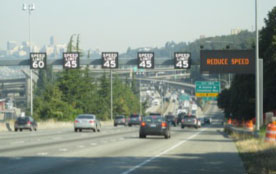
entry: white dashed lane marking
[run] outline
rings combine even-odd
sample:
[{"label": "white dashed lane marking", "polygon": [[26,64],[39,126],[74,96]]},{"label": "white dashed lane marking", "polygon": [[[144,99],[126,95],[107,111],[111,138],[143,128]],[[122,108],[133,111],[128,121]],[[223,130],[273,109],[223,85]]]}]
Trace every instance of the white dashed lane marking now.
[{"label": "white dashed lane marking", "polygon": [[39,156],[44,156],[48,155],[48,152],[40,152],[36,154]]},{"label": "white dashed lane marking", "polygon": [[66,148],[61,148],[60,147],[59,151],[65,152],[69,150]]}]

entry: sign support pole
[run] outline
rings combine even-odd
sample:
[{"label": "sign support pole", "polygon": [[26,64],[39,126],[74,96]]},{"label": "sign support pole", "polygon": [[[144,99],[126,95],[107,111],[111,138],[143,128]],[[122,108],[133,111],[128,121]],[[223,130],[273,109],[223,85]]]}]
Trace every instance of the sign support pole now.
[{"label": "sign support pole", "polygon": [[260,88],[259,83],[260,85],[259,68],[259,42],[258,23],[257,18],[258,20],[258,0],[255,0],[255,23],[256,41],[256,70],[255,74],[256,80],[256,95],[255,99],[256,109],[255,115],[256,113],[256,129],[257,131],[260,130]]},{"label": "sign support pole", "polygon": [[112,69],[110,69],[110,89],[111,87],[110,92],[110,96],[111,94],[110,99],[110,119],[113,120],[113,88],[112,90],[113,86],[112,82],[113,84],[112,77]]}]

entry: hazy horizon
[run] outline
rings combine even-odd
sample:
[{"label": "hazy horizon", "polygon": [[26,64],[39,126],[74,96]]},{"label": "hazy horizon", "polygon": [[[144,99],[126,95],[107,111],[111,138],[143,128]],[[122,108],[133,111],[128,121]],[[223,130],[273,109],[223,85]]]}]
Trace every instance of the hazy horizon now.
[{"label": "hazy horizon", "polygon": [[[90,49],[100,49],[100,51],[117,51],[121,53],[126,51],[128,47],[134,48],[143,47],[162,47],[167,41],[182,42],[190,42],[196,40],[202,35],[210,37],[230,34],[231,29],[239,28],[243,30],[255,31],[255,0],[217,0],[202,1],[198,0],[191,1],[181,0],[118,0],[115,2],[111,0],[83,0],[79,1],[67,0],[61,0],[57,1],[51,0],[46,1],[40,0],[15,0],[11,1],[7,0],[1,0],[0,5],[1,26],[0,29],[0,49],[6,49],[6,45],[7,41],[16,41],[20,42],[28,40],[28,13],[22,10],[22,3],[30,4],[34,3],[37,9],[31,13],[31,42],[39,46],[48,45],[50,36],[54,36],[56,44],[67,44],[72,34],[80,34],[80,47],[85,50]],[[261,29],[264,25],[264,19],[276,4],[276,0],[266,0],[262,2],[259,0],[258,7],[258,28]]]}]

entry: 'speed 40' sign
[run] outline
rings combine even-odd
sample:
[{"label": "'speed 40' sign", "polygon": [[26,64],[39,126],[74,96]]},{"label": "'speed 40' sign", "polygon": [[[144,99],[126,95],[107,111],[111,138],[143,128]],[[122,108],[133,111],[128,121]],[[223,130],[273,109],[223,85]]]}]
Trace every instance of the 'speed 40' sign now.
[{"label": "'speed 40' sign", "polygon": [[119,56],[118,52],[103,52],[102,55],[102,68],[109,69],[114,69],[118,68],[118,54]]},{"label": "'speed 40' sign", "polygon": [[47,56],[46,53],[30,53],[30,68],[33,69],[45,69],[47,64],[46,60]]},{"label": "'speed 40' sign", "polygon": [[79,53],[77,52],[66,52],[68,53],[63,53],[63,67],[66,69],[75,69],[79,68]]},{"label": "'speed 40' sign", "polygon": [[174,55],[174,63],[175,69],[189,69],[191,65],[191,53],[185,52],[175,52]]},{"label": "'speed 40' sign", "polygon": [[138,68],[145,69],[153,69],[154,67],[154,53],[152,52],[138,52],[137,56],[138,58]]}]

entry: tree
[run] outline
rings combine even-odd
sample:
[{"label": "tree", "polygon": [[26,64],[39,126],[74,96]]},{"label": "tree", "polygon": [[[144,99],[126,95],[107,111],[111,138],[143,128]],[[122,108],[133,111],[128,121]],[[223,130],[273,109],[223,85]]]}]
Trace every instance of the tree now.
[{"label": "tree", "polygon": [[276,96],[276,79],[275,81],[276,73],[276,68],[275,70],[276,62],[276,7],[274,7],[271,12],[268,13],[268,17],[265,21],[265,25],[260,32],[260,57],[263,58],[264,64],[264,110],[265,112],[269,111],[274,110],[276,109],[276,103],[274,99],[274,96]]}]

